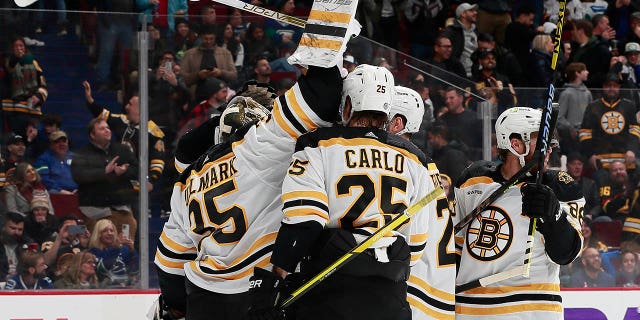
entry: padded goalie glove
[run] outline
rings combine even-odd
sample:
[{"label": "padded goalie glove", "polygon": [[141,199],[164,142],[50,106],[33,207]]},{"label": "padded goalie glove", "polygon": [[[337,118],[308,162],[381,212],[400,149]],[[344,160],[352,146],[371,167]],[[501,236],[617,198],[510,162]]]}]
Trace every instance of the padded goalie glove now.
[{"label": "padded goalie glove", "polygon": [[556,216],[558,215],[560,206],[558,199],[552,189],[546,185],[535,183],[527,183],[521,187],[522,201],[522,213],[531,218],[540,218],[542,222],[557,221]]},{"label": "padded goalie glove", "polygon": [[250,97],[261,105],[265,107],[270,110],[272,109],[273,102],[277,95],[276,90],[272,87],[265,83],[260,83],[255,80],[249,80],[244,83],[242,87],[237,94],[237,95],[245,97]]},{"label": "padded goalie glove", "polygon": [[250,305],[247,317],[248,320],[284,320],[286,317],[284,311],[279,308],[281,301],[287,297],[285,282],[280,276],[264,269],[255,267],[254,274],[250,279],[249,293]]}]

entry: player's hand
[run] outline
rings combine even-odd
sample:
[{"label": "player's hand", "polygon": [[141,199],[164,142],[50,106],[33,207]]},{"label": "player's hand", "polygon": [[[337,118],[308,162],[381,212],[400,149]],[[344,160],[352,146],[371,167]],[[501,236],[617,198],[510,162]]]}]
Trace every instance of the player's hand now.
[{"label": "player's hand", "polygon": [[527,183],[521,187],[522,199],[522,214],[531,218],[540,218],[546,221],[555,221],[555,217],[559,210],[560,204],[553,190],[544,184],[532,183]]},{"label": "player's hand", "polygon": [[250,279],[249,297],[250,301],[250,305],[247,317],[248,320],[281,320],[285,319],[284,311],[279,308],[282,299],[286,297],[285,291],[285,281],[279,276],[271,272],[261,268],[255,267],[254,274]]}]

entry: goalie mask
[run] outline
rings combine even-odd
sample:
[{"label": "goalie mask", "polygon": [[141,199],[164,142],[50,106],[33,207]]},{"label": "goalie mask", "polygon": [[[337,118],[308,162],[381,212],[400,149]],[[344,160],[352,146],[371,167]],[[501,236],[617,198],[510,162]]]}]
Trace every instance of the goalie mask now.
[{"label": "goalie mask", "polygon": [[[542,114],[541,110],[525,107],[514,107],[503,112],[498,118],[496,122],[495,127],[497,142],[497,148],[509,150],[513,154],[517,156],[521,166],[525,166],[525,156],[529,153],[530,149],[531,134],[539,131]],[[511,146],[510,137],[513,134],[518,134],[525,144],[525,152],[521,155]]]},{"label": "goalie mask", "polygon": [[[347,124],[351,119],[354,112],[365,111],[375,111],[383,113],[389,117],[390,113],[391,105],[394,95],[394,77],[388,69],[365,64],[361,64],[348,74],[343,83],[341,103],[339,110],[339,118],[342,124]],[[351,112],[346,119],[343,113],[348,96],[351,102]]]},{"label": "goalie mask", "polygon": [[406,120],[405,128],[396,134],[400,135],[406,133],[415,133],[419,131],[422,122],[425,109],[423,100],[419,93],[412,89],[401,86],[395,86],[395,93],[391,108],[391,115],[392,117],[398,114],[402,115]]},{"label": "goalie mask", "polygon": [[216,143],[224,142],[228,140],[231,134],[233,134],[236,130],[253,121],[261,119],[270,113],[268,109],[261,105],[251,98],[240,96],[236,96],[230,101],[220,117],[220,123],[217,131],[216,129],[217,135]]}]

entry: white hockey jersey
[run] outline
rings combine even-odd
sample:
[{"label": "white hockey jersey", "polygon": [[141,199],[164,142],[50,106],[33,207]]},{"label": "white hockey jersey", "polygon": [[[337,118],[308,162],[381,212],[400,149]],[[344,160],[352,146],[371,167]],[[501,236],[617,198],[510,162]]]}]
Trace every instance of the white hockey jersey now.
[{"label": "white hockey jersey", "polygon": [[337,68],[328,69],[310,68],[308,74],[300,79],[298,83],[275,101],[271,115],[257,124],[240,129],[231,138],[230,142],[217,145],[209,150],[185,170],[175,185],[171,200],[172,214],[162,233],[154,262],[165,272],[177,275],[184,275],[197,286],[216,293],[232,294],[248,291],[250,278],[254,267],[270,268],[270,258],[272,249],[282,217],[282,204],[280,200],[283,179],[295,147],[295,141],[301,134],[322,126],[330,126],[337,113],[341,91],[341,81]]},{"label": "white hockey jersey", "polygon": [[[559,277],[559,265],[551,260],[545,250],[545,237],[537,230],[534,241],[530,277],[517,276],[488,286],[472,289],[456,294],[456,319],[563,319],[563,312],[561,303]],[[522,198],[519,184],[511,187],[482,213],[480,218],[474,219],[463,231],[463,237],[456,236],[456,249],[461,250],[461,259],[456,281],[456,286],[523,265],[530,219],[522,214]],[[466,170],[455,189],[457,221],[465,216],[504,182],[498,167],[493,163],[486,162],[482,165],[475,164]],[[561,204],[561,209],[567,213],[567,220],[579,238],[574,257],[568,257],[569,261],[575,259],[582,245],[582,237],[580,223],[585,202],[580,188],[566,172],[546,172],[545,183],[553,189]]]}]

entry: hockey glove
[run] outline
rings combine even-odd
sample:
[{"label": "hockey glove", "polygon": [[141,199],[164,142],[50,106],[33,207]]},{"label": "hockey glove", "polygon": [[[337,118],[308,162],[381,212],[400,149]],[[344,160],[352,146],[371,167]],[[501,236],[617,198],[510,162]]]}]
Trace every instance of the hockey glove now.
[{"label": "hockey glove", "polygon": [[260,83],[255,80],[249,80],[244,83],[242,87],[237,94],[237,95],[251,98],[271,111],[273,101],[277,96],[276,90],[272,87],[265,83]]},{"label": "hockey glove", "polygon": [[521,187],[522,199],[522,213],[531,218],[540,218],[543,222],[548,221],[555,221],[559,210],[560,204],[553,190],[544,184],[531,183],[527,183]]},{"label": "hockey glove", "polygon": [[281,301],[287,297],[285,291],[285,281],[279,276],[271,272],[261,268],[255,267],[254,274],[250,279],[249,295],[250,303],[247,320],[284,320],[285,316],[284,311],[279,308]]}]

